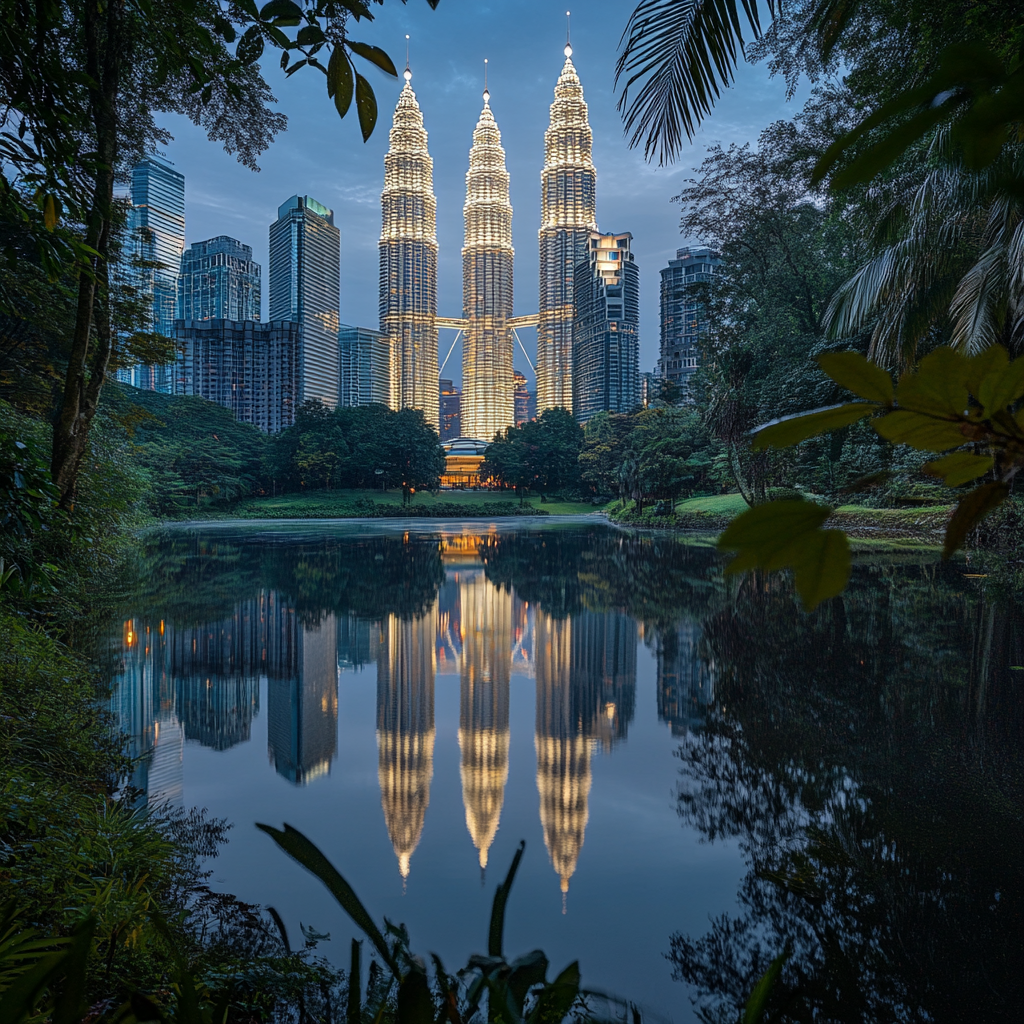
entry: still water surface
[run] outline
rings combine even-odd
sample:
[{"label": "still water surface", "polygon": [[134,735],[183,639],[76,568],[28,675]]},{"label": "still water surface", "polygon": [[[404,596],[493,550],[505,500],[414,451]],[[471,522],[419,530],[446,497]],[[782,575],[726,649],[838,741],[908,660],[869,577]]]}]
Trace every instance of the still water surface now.
[{"label": "still water surface", "polygon": [[114,645],[111,707],[140,759],[136,782],[151,805],[201,806],[235,826],[213,869],[213,884],[245,900],[277,907],[292,932],[302,924],[332,935],[324,951],[341,962],[353,930],[320,887],[253,828],[256,821],[299,827],[330,856],[375,915],[407,923],[415,951],[438,951],[451,970],[482,949],[492,894],[521,838],[528,844],[507,917],[506,948],[516,954],[541,945],[557,970],[578,957],[585,984],[622,994],[675,1021],[694,1020],[694,1006],[735,1003],[788,941],[800,1000],[833,1007],[837,1019],[1011,1019],[1021,995],[1021,771],[1024,635],[1015,603],[960,567],[939,567],[929,554],[858,565],[849,594],[808,617],[797,610],[785,580],[726,580],[713,550],[671,537],[627,534],[595,522],[452,524],[289,524],[178,529],[150,536],[140,557],[139,590],[124,607]]}]

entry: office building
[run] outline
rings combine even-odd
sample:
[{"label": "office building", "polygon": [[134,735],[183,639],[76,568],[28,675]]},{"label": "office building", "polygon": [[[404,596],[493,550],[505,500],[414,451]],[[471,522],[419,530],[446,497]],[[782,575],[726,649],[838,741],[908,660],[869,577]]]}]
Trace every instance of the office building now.
[{"label": "office building", "polygon": [[300,325],[287,321],[257,322],[253,321],[201,320],[175,322],[175,332],[179,348],[180,393],[200,396],[231,410],[239,421],[250,423],[266,433],[276,433],[293,424],[299,393]]},{"label": "office building", "polygon": [[410,407],[422,409],[428,422],[437,429],[439,425],[438,387],[437,269],[436,204],[432,181],[432,167],[422,113],[411,87],[411,70],[405,69],[405,83],[395,110],[385,162],[384,186],[381,197],[382,227],[379,245],[380,268],[379,297],[380,330],[390,338],[392,363],[390,406],[395,409]]},{"label": "office building", "polygon": [[338,336],[339,376],[338,405],[343,406],[363,406],[372,404],[389,405],[391,398],[391,345],[389,337],[384,333],[367,328],[341,325]]},{"label": "office building", "polygon": [[439,384],[440,424],[440,441],[445,442],[461,437],[461,393],[451,379],[440,379]]},{"label": "office building", "polygon": [[571,59],[572,50],[567,41],[563,68],[556,85],[545,142],[545,161],[541,176],[541,227],[539,233],[539,313],[537,343],[537,412],[556,407],[572,409],[572,347],[574,288],[573,276],[577,265],[586,258],[589,237],[596,229],[596,172],[592,160],[592,134],[582,87]]},{"label": "office building", "polygon": [[295,195],[279,208],[278,220],[271,225],[269,244],[269,320],[274,321],[292,321],[300,326],[300,342],[298,356],[298,403],[316,399],[331,409],[336,406],[338,398],[338,347],[340,280],[340,232],[334,225],[333,212],[309,196]]},{"label": "office building", "polygon": [[252,260],[252,248],[228,236],[218,236],[209,240],[193,243],[182,255],[178,282],[176,319],[189,321],[214,319],[235,321],[260,320],[261,304],[261,267]]},{"label": "office building", "polygon": [[679,248],[676,260],[670,260],[668,266],[661,271],[660,318],[661,323],[659,373],[663,380],[676,384],[685,392],[692,376],[698,368],[700,359],[699,339],[706,327],[701,311],[702,299],[700,294],[719,272],[724,263],[715,251],[707,247]]},{"label": "office building", "polygon": [[529,391],[527,380],[524,374],[517,371],[513,374],[514,386],[514,422],[516,427],[536,418],[536,398],[535,393]]},{"label": "office building", "polygon": [[[132,169],[128,230],[124,259],[128,266],[126,273],[143,298],[151,302],[150,331],[173,339],[177,299],[177,284],[185,237],[185,177],[167,162],[156,157],[146,157]],[[136,366],[133,384],[143,389],[175,393],[175,363],[164,365]]]},{"label": "office building", "polygon": [[489,92],[484,88],[484,103],[473,137],[466,180],[466,201],[464,207],[463,300],[465,324],[463,340],[463,387],[461,405],[462,434],[488,442],[514,422],[513,373],[513,335],[509,323],[513,310],[512,208],[509,197],[509,179],[499,130],[489,105]]},{"label": "office building", "polygon": [[574,283],[575,315],[573,330],[573,415],[582,425],[599,412],[629,413],[640,403],[639,344],[639,272],[630,249],[631,234],[602,234],[594,231],[589,237],[588,257],[577,264]]}]

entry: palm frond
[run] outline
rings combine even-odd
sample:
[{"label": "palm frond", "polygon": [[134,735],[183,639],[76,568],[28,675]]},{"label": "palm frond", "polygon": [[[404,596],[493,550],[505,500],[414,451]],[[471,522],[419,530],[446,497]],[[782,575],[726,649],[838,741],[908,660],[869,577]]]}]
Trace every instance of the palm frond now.
[{"label": "palm frond", "polygon": [[958,283],[950,305],[952,328],[951,344],[967,355],[973,355],[999,340],[1005,320],[1007,291],[1006,246],[997,244],[988,248],[967,271]]},{"label": "palm frond", "polygon": [[[761,34],[757,0],[641,0],[624,29],[614,85],[626,77],[618,103],[631,149],[643,143],[646,160],[657,154],[659,164],[671,163],[680,154],[684,138],[691,139],[704,117],[708,115],[723,90],[732,83],[743,44],[743,22],[748,25],[755,39]],[[778,0],[768,0],[769,11],[774,14]]]}]

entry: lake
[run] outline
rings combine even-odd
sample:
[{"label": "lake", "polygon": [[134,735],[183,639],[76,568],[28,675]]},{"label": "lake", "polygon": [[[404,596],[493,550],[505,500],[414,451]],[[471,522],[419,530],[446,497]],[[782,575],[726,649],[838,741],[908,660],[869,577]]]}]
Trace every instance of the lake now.
[{"label": "lake", "polygon": [[578,958],[585,985],[627,997],[655,1018],[695,1021],[694,1000],[713,1009],[738,1005],[773,958],[788,948],[793,1018],[829,1020],[1011,1020],[1022,1003],[1024,878],[1024,628],[1015,581],[923,552],[859,557],[848,593],[808,615],[799,610],[785,576],[728,577],[710,544],[664,534],[621,531],[593,518],[453,524],[423,520],[208,525],[165,529],[140,540],[136,591],[119,607],[110,647],[111,710],[139,759],[133,783],[150,806],[199,807],[232,823],[229,840],[211,863],[213,887],[279,910],[295,942],[302,927],[331,935],[320,951],[344,964],[354,929],[323,888],[254,827],[287,823],[307,834],[346,876],[374,917],[406,923],[416,952],[437,952],[451,971],[484,948],[491,901],[521,839],[527,844],[506,917],[506,951],[516,954],[543,947],[556,971]]}]

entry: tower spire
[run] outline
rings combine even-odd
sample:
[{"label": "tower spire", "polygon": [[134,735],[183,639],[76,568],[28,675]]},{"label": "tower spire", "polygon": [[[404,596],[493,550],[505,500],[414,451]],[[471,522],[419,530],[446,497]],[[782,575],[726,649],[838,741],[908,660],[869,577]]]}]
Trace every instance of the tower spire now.
[{"label": "tower spire", "polygon": [[406,41],[406,64],[403,78],[408,84],[411,80],[412,74],[410,64],[409,43],[410,37],[407,33],[405,37]]},{"label": "tower spire", "polygon": [[566,11],[566,45],[564,51],[566,57],[572,57],[571,34],[571,26],[570,21],[571,15],[571,11]]},{"label": "tower spire", "polygon": [[488,85],[488,78],[487,74],[488,68],[488,59],[484,57],[484,85],[483,98],[485,106],[489,104],[490,95]]}]

